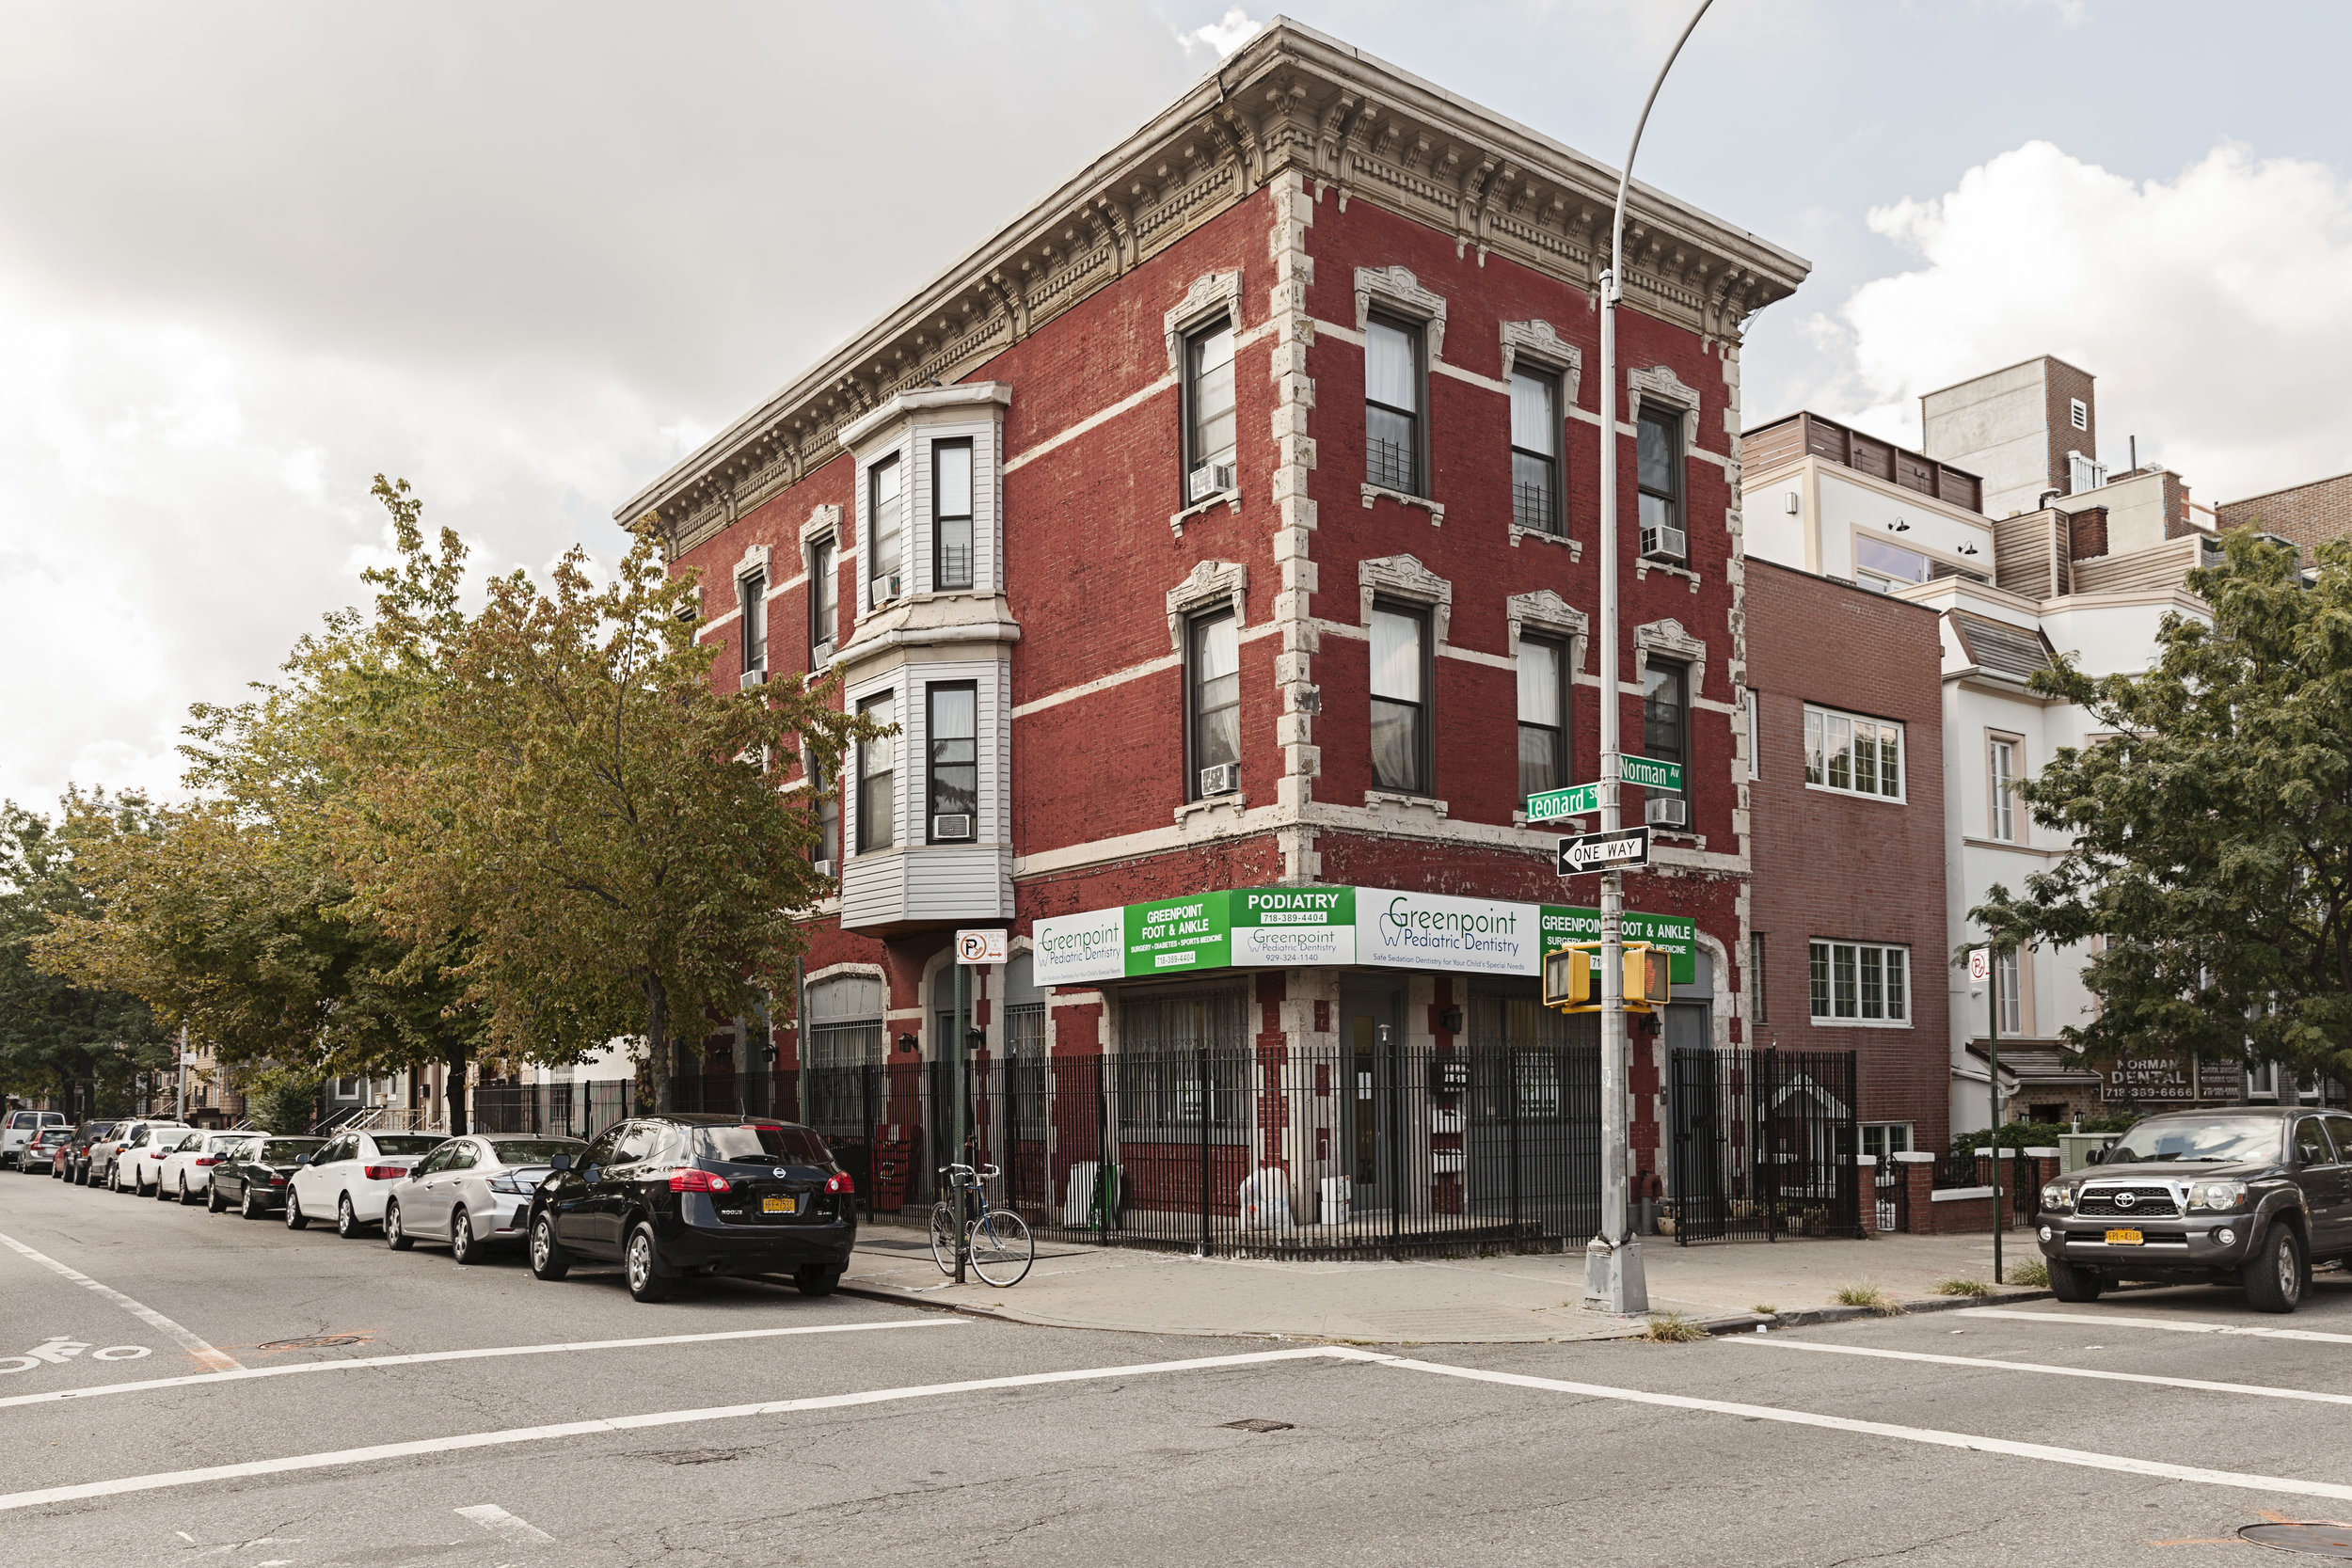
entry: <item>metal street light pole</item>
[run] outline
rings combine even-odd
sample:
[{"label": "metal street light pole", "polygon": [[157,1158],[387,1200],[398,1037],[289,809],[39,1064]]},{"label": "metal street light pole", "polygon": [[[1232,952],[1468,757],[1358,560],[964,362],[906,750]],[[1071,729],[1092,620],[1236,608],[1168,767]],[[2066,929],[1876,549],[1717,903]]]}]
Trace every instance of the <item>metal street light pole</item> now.
[{"label": "metal street light pole", "polygon": [[[1648,1310],[1641,1250],[1628,1225],[1629,1101],[1629,1045],[1623,1002],[1623,873],[1604,872],[1601,897],[1601,1229],[1586,1248],[1586,1307],[1620,1315]],[[1600,279],[1600,441],[1599,664],[1602,676],[1600,814],[1603,832],[1619,830],[1621,764],[1617,512],[1617,378],[1614,312],[1621,290],[1623,228],[1631,170],[1646,120],[1668,71],[1712,0],[1700,0],[1645,96],[1621,171],[1613,217],[1610,263]]]}]

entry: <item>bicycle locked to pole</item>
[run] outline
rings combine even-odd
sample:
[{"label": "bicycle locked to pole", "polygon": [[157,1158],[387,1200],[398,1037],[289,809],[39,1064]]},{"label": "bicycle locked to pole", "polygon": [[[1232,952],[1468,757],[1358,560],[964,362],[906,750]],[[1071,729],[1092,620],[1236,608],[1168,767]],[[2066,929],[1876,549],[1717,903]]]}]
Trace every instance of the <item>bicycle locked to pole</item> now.
[{"label": "bicycle locked to pole", "polygon": [[[967,1261],[982,1281],[998,1288],[1009,1288],[1025,1277],[1034,1259],[1034,1243],[1026,1224],[1010,1209],[990,1205],[985,1182],[1002,1174],[998,1166],[956,1164],[941,1168],[940,1175],[947,1192],[931,1210],[930,1232],[933,1259],[943,1274],[954,1277],[960,1261]],[[955,1197],[961,1196],[970,1219],[959,1228]]]}]

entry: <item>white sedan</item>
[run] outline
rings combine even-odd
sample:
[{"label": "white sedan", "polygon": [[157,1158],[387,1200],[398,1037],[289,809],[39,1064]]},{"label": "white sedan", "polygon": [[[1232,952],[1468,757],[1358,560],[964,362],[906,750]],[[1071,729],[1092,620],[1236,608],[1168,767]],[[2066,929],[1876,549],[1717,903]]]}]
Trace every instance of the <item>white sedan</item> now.
[{"label": "white sedan", "polygon": [[520,1242],[527,1232],[532,1194],[558,1163],[574,1163],[586,1147],[583,1141],[565,1137],[491,1133],[453,1137],[434,1150],[389,1195],[383,1231],[388,1244],[404,1251],[418,1242],[447,1243],[457,1264],[477,1262],[487,1243]]},{"label": "white sedan", "polygon": [[447,1137],[438,1133],[344,1132],[331,1137],[326,1147],[303,1161],[289,1182],[284,1212],[288,1228],[303,1229],[312,1218],[332,1214],[338,1234],[348,1239],[383,1221],[387,1197],[394,1185]]},{"label": "white sedan", "polygon": [[176,1199],[183,1205],[198,1202],[209,1190],[214,1167],[233,1151],[264,1135],[248,1130],[191,1132],[165,1154],[156,1183],[156,1196],[159,1200]]}]

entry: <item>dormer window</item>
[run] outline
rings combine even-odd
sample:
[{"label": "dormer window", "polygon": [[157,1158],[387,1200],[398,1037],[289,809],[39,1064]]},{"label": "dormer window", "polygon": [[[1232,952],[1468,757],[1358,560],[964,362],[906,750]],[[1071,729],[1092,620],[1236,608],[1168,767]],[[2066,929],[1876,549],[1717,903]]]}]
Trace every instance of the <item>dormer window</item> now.
[{"label": "dormer window", "polygon": [[873,466],[868,474],[870,531],[868,576],[871,601],[877,605],[901,597],[904,592],[904,466],[896,453]]}]

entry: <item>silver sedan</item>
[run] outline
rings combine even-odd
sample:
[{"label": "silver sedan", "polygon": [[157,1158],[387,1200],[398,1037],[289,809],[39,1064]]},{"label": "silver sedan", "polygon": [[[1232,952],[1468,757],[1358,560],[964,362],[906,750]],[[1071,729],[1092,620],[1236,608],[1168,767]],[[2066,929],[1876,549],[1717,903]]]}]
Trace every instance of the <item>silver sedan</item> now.
[{"label": "silver sedan", "polygon": [[532,1196],[541,1180],[560,1164],[567,1166],[586,1147],[580,1139],[532,1134],[481,1133],[453,1137],[437,1148],[389,1192],[383,1231],[388,1246],[405,1251],[418,1243],[449,1243],[454,1260],[463,1265],[480,1259],[486,1244],[523,1241]]}]

